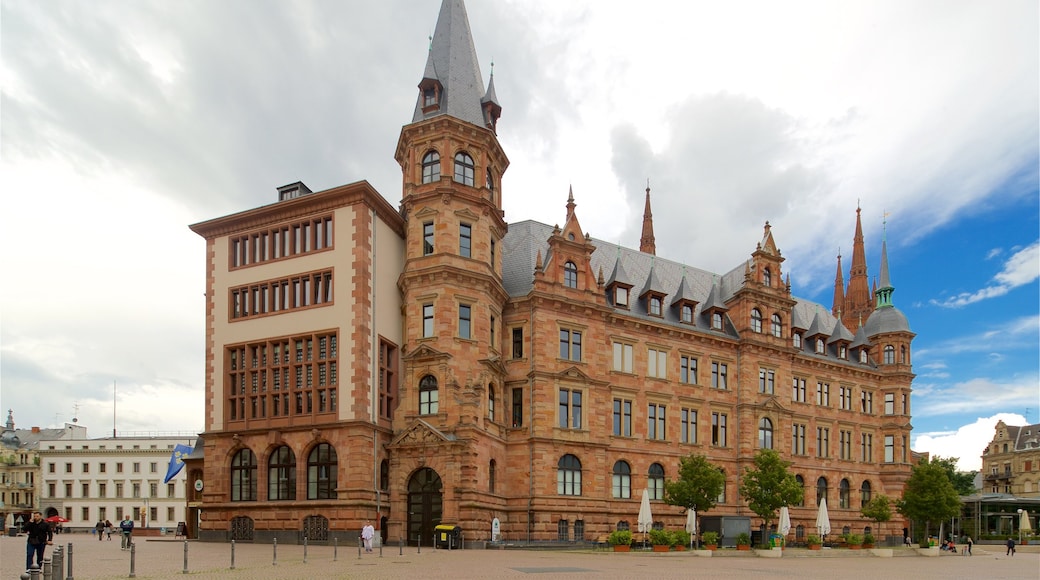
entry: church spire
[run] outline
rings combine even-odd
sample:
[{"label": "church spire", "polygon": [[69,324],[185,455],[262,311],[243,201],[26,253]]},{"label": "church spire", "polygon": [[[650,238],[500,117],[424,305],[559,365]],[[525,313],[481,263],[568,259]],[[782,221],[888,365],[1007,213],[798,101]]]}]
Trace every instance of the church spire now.
[{"label": "church spire", "polygon": [[894,291],[890,281],[888,260],[887,255],[887,227],[883,237],[881,255],[880,280],[876,292],[876,308],[893,307],[892,298]]},{"label": "church spire", "polygon": [[863,233],[861,219],[861,208],[857,206],[856,213],[856,221],[852,260],[850,268],[848,285],[845,294],[843,312],[847,321],[851,322],[857,320],[860,315],[869,316],[874,307],[870,290],[865,254]]},{"label": "church spire", "polygon": [[640,252],[656,255],[655,239],[653,229],[653,224],[650,201],[650,195],[649,178],[647,182],[642,228],[642,234],[640,240]]},{"label": "church spire", "polygon": [[837,264],[836,275],[834,285],[834,291],[832,305],[832,315],[836,316],[844,309],[845,301],[843,276],[840,249],[837,258]]}]

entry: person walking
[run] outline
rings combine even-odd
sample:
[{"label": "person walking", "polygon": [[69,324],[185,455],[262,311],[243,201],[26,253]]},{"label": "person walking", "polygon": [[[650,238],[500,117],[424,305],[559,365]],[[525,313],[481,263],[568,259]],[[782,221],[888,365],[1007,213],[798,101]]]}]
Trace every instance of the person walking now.
[{"label": "person walking", "polygon": [[1015,542],[1013,538],[1009,537],[1006,543],[1007,549],[1006,556],[1014,556],[1015,552]]},{"label": "person walking", "polygon": [[374,535],[374,528],[371,523],[367,522],[366,523],[362,530],[361,536],[364,542],[365,552],[372,552],[372,539]]},{"label": "person walking", "polygon": [[130,549],[132,542],[132,535],[134,527],[134,523],[130,516],[126,515],[123,521],[120,522],[121,536],[122,536],[121,543],[121,549],[125,550]]},{"label": "person walking", "polygon": [[967,553],[970,557],[972,555],[972,551],[973,541],[971,537],[967,535],[966,542],[966,547]]},{"label": "person walking", "polygon": [[111,521],[105,519],[105,529],[107,540],[110,541],[114,526]]},{"label": "person walking", "polygon": [[52,545],[53,533],[50,524],[42,519],[42,514],[37,511],[32,513],[31,519],[22,525],[22,532],[27,533],[26,566],[28,572],[32,566],[33,557],[35,553],[37,566],[42,570],[42,566],[46,545]]},{"label": "person walking", "polygon": [[94,528],[97,535],[99,542],[103,539],[105,528],[105,522],[99,519]]}]

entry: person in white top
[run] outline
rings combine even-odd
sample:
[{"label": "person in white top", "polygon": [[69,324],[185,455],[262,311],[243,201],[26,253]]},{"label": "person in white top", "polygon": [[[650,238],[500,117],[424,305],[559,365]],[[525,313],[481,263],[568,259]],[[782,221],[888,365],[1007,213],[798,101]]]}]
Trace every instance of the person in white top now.
[{"label": "person in white top", "polygon": [[362,530],[361,535],[364,543],[364,547],[366,552],[372,552],[372,539],[374,535],[374,528],[371,524],[366,522]]}]

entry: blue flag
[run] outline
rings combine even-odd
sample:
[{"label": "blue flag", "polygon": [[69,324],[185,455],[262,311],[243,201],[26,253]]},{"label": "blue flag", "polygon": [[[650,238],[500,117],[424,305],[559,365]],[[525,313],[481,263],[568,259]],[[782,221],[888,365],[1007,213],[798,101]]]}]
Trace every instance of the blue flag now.
[{"label": "blue flag", "polygon": [[187,457],[192,453],[193,449],[185,445],[177,444],[175,447],[170,460],[166,476],[163,483],[167,483],[179,473],[183,467],[183,459]]}]

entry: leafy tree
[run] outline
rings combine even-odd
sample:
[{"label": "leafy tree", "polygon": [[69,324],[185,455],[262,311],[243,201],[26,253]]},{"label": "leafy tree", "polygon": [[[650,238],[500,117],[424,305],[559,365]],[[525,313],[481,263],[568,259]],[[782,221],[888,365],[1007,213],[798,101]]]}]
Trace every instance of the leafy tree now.
[{"label": "leafy tree", "polygon": [[[725,476],[723,472],[703,455],[692,454],[681,459],[677,480],[667,480],[664,485],[664,500],[667,504],[695,510],[698,514],[708,511],[716,505],[718,498],[723,491],[725,483]],[[698,531],[700,526],[698,521]]]},{"label": "leafy tree", "polygon": [[767,529],[776,515],[777,510],[786,505],[797,505],[802,501],[804,493],[803,487],[788,470],[792,463],[782,459],[777,451],[770,449],[760,449],[753,459],[754,467],[745,467],[739,490],[741,495],[748,503],[750,509],[764,519]]},{"label": "leafy tree", "polygon": [[931,459],[931,463],[937,464],[943,467],[946,472],[948,477],[959,495],[970,495],[976,493],[977,490],[974,484],[974,479],[978,472],[977,471],[963,472],[957,470],[957,463],[960,458],[954,457],[944,458],[940,456],[936,456]]},{"label": "leafy tree", "polygon": [[946,521],[961,514],[961,505],[958,494],[949,478],[945,466],[934,461],[921,463],[912,467],[911,475],[904,488],[902,499],[897,502],[897,510],[907,518],[926,522],[926,534],[931,524]]},{"label": "leafy tree", "polygon": [[893,515],[891,499],[884,495],[875,495],[867,504],[862,507],[861,512],[862,516],[876,523],[877,525],[874,531],[875,535],[880,529],[880,524],[890,521]]}]

